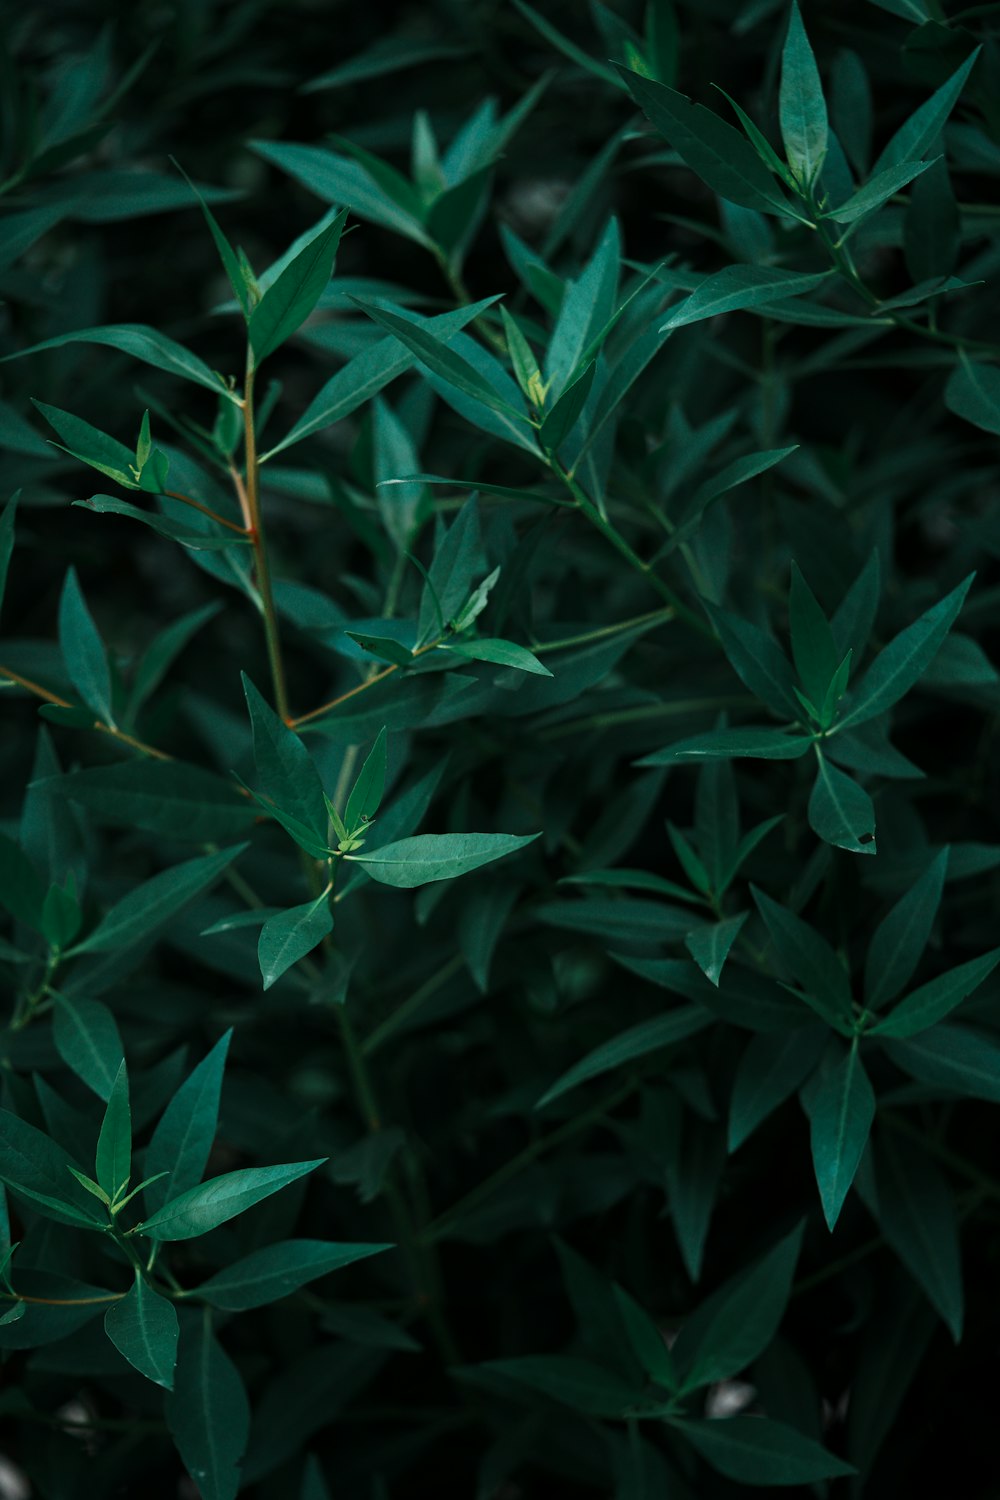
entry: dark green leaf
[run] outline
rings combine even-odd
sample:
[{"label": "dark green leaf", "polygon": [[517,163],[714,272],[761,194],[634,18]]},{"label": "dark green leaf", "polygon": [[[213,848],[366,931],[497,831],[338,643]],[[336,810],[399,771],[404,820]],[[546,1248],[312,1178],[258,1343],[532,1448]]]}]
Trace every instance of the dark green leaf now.
[{"label": "dark green leaf", "polygon": [[216,1340],[207,1316],[184,1319],[174,1388],[165,1405],[167,1425],[180,1455],[203,1500],[234,1500],[241,1486],[241,1464],[249,1440],[250,1408],[238,1370]]},{"label": "dark green leaf", "polygon": [[372,878],[381,883],[401,888],[411,888],[435,881],[453,879],[533,843],[539,834],[521,836],[498,833],[466,833],[462,834],[419,835],[392,843],[366,853],[347,855],[348,860],[359,863]]},{"label": "dark green leaf", "polygon": [[154,1131],[145,1159],[145,1173],[150,1176],[166,1173],[145,1188],[145,1204],[153,1212],[200,1182],[211,1151],[216,1131],[222,1082],[232,1030],[225,1032],[208,1054],[193,1070],[168,1103]]},{"label": "dark green leaf", "polygon": [[953,1198],[947,1182],[928,1157],[888,1131],[880,1140],[876,1161],[878,1221],[884,1237],[915,1278],[948,1327],[956,1343],[961,1339],[964,1311],[964,1302],[958,1221]]},{"label": "dark green leaf", "polygon": [[723,1420],[669,1419],[671,1427],[681,1432],[705,1461],[718,1472],[744,1485],[763,1486],[787,1486],[809,1484],[825,1479],[851,1474],[856,1471],[789,1425],[769,1419],[747,1416],[736,1416]]},{"label": "dark green leaf", "polygon": [[325,892],[313,901],[284,910],[266,920],[261,930],[258,945],[258,960],[265,990],[269,989],[287,970],[316,947],[333,929],[333,918],[330,908],[328,894]]},{"label": "dark green leaf", "polygon": [[816,743],[817,772],[808,806],[809,823],[815,833],[826,842],[854,853],[876,854],[874,807],[870,798],[861,786],[830,763]]},{"label": "dark green leaf", "polygon": [[198,1287],[198,1297],[213,1306],[232,1311],[241,1311],[262,1306],[287,1296],[309,1282],[354,1262],[391,1249],[389,1245],[339,1244],[316,1240],[288,1240],[258,1250],[218,1272]]},{"label": "dark green leaf", "polygon": [[857,1171],[875,1113],[875,1096],[863,1066],[856,1041],[833,1067],[822,1078],[811,1104],[811,1142],[814,1168],[826,1222],[832,1232]]},{"label": "dark green leaf", "polygon": [[711,1014],[698,1005],[689,1005],[637,1024],[595,1049],[561,1076],[538,1101],[536,1108],[541,1108],[583,1082],[679,1042],[711,1025]]},{"label": "dark green leaf", "polygon": [[950,852],[946,845],[928,866],[920,878],[889,912],[876,929],[869,944],[865,965],[864,988],[866,1006],[874,1010],[896,997],[905,988],[917,966],[929,938],[939,904]]},{"label": "dark green leaf", "polygon": [[797,1],[793,0],[782,58],[779,106],[781,132],[791,170],[805,189],[816,180],[826,156],[828,132],[827,109],[815,58],[803,25]]},{"label": "dark green leaf", "polygon": [[104,1101],[109,1099],[123,1059],[123,1048],[116,1021],[110,1010],[100,1002],[77,995],[70,997],[57,991],[54,997],[54,1023],[53,1034],[56,1048],[64,1063]]},{"label": "dark green leaf", "polygon": [[[874,1034],[907,1039],[935,1025],[949,1014],[986,979],[1000,961],[1000,947],[982,956],[951,969],[908,994],[893,1010],[889,1016],[879,1021],[871,1030]],[[894,915],[908,898],[904,897],[890,917]]]},{"label": "dark green leaf", "polygon": [[107,1336],[128,1362],[149,1379],[168,1390],[173,1389],[179,1331],[177,1314],[171,1302],[154,1291],[141,1273],[137,1272],[133,1287],[124,1299],[110,1307],[105,1315],[104,1326]]},{"label": "dark green leaf", "polygon": [[269,287],[249,316],[248,333],[255,361],[258,365],[298,329],[313,310],[330,278],[347,212],[344,208],[329,224],[322,225]]},{"label": "dark green leaf", "polygon": [[106,724],[114,723],[110,669],[106,650],[82,594],[74,568],[70,568],[67,573],[59,605],[59,642],[67,674],[86,705]]},{"label": "dark green leaf", "polygon": [[122,1059],[109,1096],[97,1144],[96,1161],[96,1180],[109,1198],[114,1200],[127,1185],[131,1174],[132,1131],[128,1075]]},{"label": "dark green leaf", "polygon": [[247,1210],[259,1202],[322,1165],[326,1158],[271,1167],[239,1169],[210,1179],[170,1200],[143,1222],[141,1233],[159,1241],[178,1241],[199,1236]]},{"label": "dark green leaf", "polygon": [[216,853],[195,858],[167,869],[137,887],[109,910],[92,933],[74,947],[73,953],[113,951],[126,948],[147,939],[187,905],[196,896],[211,886],[247,846],[240,845]]}]

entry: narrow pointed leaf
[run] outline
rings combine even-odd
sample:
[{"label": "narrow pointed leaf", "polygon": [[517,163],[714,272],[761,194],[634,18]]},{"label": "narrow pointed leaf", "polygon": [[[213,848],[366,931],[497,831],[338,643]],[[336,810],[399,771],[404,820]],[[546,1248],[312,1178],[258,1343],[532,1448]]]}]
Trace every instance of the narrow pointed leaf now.
[{"label": "narrow pointed leaf", "polygon": [[908,1038],[928,1029],[944,1019],[986,979],[1000,961],[1000,947],[951,969],[910,993],[883,1019],[871,1028],[872,1033],[887,1037]]},{"label": "narrow pointed leaf", "polygon": [[876,928],[868,947],[864,976],[865,1005],[874,1010],[896,997],[905,988],[916,968],[929,938],[939,905],[950,852],[946,845],[938,854],[919,879],[896,904]]},{"label": "narrow pointed leaf", "polygon": [[735,916],[694,929],[685,936],[685,946],[711,983],[717,987],[728,954],[749,913],[743,912]]},{"label": "narrow pointed leaf", "polygon": [[223,1077],[232,1031],[225,1032],[208,1054],[192,1071],[170,1100],[155,1129],[145,1157],[145,1171],[148,1176],[165,1173],[145,1188],[145,1204],[150,1211],[155,1210],[200,1183],[215,1138]]},{"label": "narrow pointed leaf", "polygon": [[527,846],[541,835],[537,834],[522,836],[499,833],[466,833],[462,834],[419,835],[392,843],[372,851],[348,856],[351,861],[361,864],[367,874],[378,882],[400,888],[410,888],[436,881],[451,879],[469,872]]},{"label": "narrow pointed leaf", "polygon": [[339,1244],[317,1240],[289,1240],[267,1246],[248,1255],[228,1266],[198,1286],[197,1296],[212,1306],[231,1311],[241,1311],[262,1306],[287,1296],[309,1282],[361,1259],[384,1252],[393,1247],[380,1244]]},{"label": "narrow pointed leaf", "polygon": [[310,239],[270,286],[250,314],[248,332],[255,361],[259,364],[297,330],[314,309],[330,278],[347,212],[344,208],[331,223],[322,228]]},{"label": "narrow pointed leaf", "polygon": [[212,1178],[169,1201],[142,1224],[142,1233],[156,1240],[177,1241],[199,1236],[249,1209],[259,1202],[322,1165],[326,1158],[271,1167],[241,1169]]},{"label": "narrow pointed leaf", "polygon": [[238,846],[190,860],[167,869],[139,886],[109,910],[91,934],[75,946],[72,952],[107,952],[126,948],[146,939],[164,925],[200,893],[210,887],[247,846]]},{"label": "narrow pointed leaf", "polygon": [[128,1183],[131,1172],[132,1127],[128,1077],[125,1062],[122,1060],[109,1097],[97,1144],[96,1161],[96,1179],[108,1197],[114,1199]]},{"label": "narrow pointed leaf", "polygon": [[825,1218],[830,1231],[834,1228],[860,1162],[875,1113],[875,1097],[855,1043],[822,1080],[811,1105],[811,1143],[814,1168]]}]

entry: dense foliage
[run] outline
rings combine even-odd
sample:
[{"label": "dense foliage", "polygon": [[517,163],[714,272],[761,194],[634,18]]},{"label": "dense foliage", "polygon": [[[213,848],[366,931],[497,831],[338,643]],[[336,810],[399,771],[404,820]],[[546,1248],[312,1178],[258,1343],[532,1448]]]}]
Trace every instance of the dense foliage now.
[{"label": "dense foliage", "polygon": [[0,838],[3,1103],[0,1117],[3,1494],[46,1497],[587,1497],[699,1500],[792,1485],[835,1496],[996,1495],[992,1420],[1000,1186],[990,1147],[1000,1080],[995,629],[998,595],[1000,7],[949,0],[675,0],[429,0],[405,9],[264,0],[131,7],[53,0],[6,24],[0,201],[3,779]]}]

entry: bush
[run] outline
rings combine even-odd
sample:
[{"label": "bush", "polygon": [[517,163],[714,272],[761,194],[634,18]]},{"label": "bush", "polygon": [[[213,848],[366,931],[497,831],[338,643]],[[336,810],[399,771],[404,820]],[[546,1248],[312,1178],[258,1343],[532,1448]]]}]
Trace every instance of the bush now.
[{"label": "bush", "polygon": [[7,914],[1,1177],[9,1192],[1,1315],[10,1493],[70,1496],[606,1496],[681,1500],[808,1485],[831,1496],[996,1493],[988,1403],[996,1337],[997,1205],[989,1106],[1000,1099],[995,726],[1000,379],[993,333],[1000,128],[995,7],[887,0],[790,10],[776,3],[426,4],[395,16],[306,4],[138,8],[114,31],[92,7],[57,1],[10,29],[0,268],[6,318],[0,429],[9,498],[0,523],[6,735],[0,897]]}]

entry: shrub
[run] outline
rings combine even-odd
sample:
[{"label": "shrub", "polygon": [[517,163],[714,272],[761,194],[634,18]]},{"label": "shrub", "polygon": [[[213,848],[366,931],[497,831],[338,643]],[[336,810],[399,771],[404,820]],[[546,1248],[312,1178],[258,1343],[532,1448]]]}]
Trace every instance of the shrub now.
[{"label": "shrub", "polygon": [[30,16],[12,43],[0,267],[7,306],[0,427],[9,497],[0,521],[1,677],[10,711],[0,857],[6,1011],[0,1173],[9,1195],[0,1315],[12,1479],[39,1496],[399,1495],[695,1497],[820,1484],[829,1495],[993,1494],[995,1466],[982,1389],[995,1341],[996,1203],[988,1107],[1000,1098],[995,723],[997,354],[992,334],[999,137],[995,7],[945,13],[933,0],[817,5],[542,5],[500,0],[465,12],[425,5],[381,36],[379,15],[344,14],[347,57],[315,77],[336,25],[323,8],[235,4],[213,16],[138,14],[117,35],[58,3],[44,36]]}]

